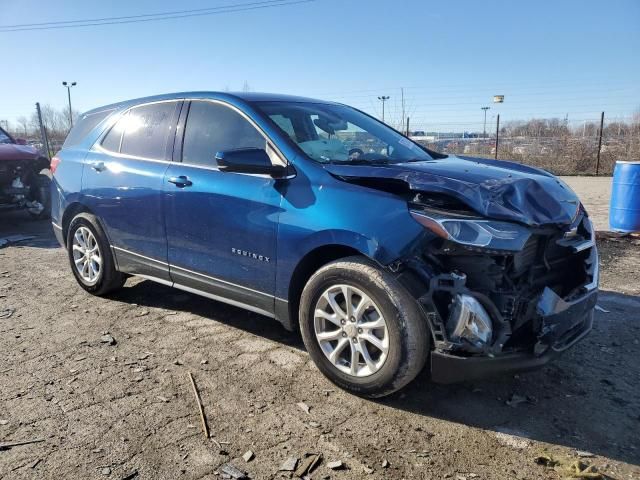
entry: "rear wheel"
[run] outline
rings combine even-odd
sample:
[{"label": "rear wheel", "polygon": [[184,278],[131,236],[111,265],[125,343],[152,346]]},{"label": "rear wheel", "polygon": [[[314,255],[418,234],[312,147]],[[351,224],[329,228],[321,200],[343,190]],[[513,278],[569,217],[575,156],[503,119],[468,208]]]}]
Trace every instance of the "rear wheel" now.
[{"label": "rear wheel", "polygon": [[300,323],[303,339],[311,357],[322,372],[335,384],[356,394],[368,397],[379,397],[387,395],[401,388],[415,378],[425,364],[430,345],[430,339],[425,321],[422,317],[416,301],[393,276],[362,257],[351,257],[326,264],[311,277],[302,294],[300,305]]},{"label": "rear wheel", "polygon": [[86,213],[82,213],[73,218],[69,226],[67,237],[67,247],[70,264],[73,273],[80,286],[90,293],[97,295],[104,295],[121,287],[126,279],[125,275],[116,271],[114,261],[106,237],[95,216]]}]

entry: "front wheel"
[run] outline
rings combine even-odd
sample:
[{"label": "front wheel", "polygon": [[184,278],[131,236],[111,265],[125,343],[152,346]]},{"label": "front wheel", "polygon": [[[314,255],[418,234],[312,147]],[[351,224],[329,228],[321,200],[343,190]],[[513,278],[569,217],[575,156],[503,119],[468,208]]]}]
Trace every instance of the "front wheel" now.
[{"label": "front wheel", "polygon": [[416,301],[394,277],[363,257],[350,257],[324,265],[311,277],[304,289],[300,303],[300,326],[305,345],[311,357],[320,370],[335,384],[356,394],[371,398],[384,396],[393,393],[413,380],[425,365],[430,346],[430,339],[425,320],[422,316]]}]

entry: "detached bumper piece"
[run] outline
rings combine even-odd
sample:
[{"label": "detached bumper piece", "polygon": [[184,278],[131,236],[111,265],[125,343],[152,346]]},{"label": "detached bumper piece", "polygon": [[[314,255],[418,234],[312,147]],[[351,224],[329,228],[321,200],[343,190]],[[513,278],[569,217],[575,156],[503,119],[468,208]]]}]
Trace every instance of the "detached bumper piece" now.
[{"label": "detached bumper piece", "polygon": [[[465,357],[437,351],[433,351],[431,355],[431,376],[433,381],[439,383],[451,383],[482,378],[494,375],[537,369],[545,365],[561,353],[580,341],[592,329],[593,321],[593,312],[597,299],[597,291],[594,291],[571,303],[564,303],[564,309],[542,319],[547,332],[535,347],[536,353],[519,352],[502,354],[495,356],[471,356]],[[553,343],[544,343],[549,340]]]}]

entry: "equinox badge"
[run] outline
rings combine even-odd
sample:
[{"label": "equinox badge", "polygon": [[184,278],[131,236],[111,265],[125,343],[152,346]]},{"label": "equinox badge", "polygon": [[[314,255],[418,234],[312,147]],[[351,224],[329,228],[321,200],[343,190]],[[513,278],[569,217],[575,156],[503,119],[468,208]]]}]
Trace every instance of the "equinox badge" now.
[{"label": "equinox badge", "polygon": [[244,250],[239,249],[231,247],[231,251],[232,253],[238,255],[252,258],[261,261],[268,263],[270,263],[270,257],[269,257]]}]

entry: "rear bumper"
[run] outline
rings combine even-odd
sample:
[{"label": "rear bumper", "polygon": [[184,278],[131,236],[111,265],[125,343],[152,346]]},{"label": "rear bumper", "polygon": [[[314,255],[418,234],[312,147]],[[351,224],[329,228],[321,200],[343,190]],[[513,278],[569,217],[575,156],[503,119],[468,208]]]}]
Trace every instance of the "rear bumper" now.
[{"label": "rear bumper", "polygon": [[540,368],[577,343],[589,333],[593,324],[593,312],[597,299],[597,290],[593,290],[574,302],[566,303],[566,308],[559,312],[543,317],[543,324],[551,327],[551,331],[547,331],[542,337],[546,343],[537,343],[535,350],[542,353],[537,354],[524,352],[505,354],[492,357],[484,356],[476,356],[464,357],[434,350],[431,354],[431,377],[434,382],[441,383],[451,383],[482,378],[494,375],[524,371]]}]

